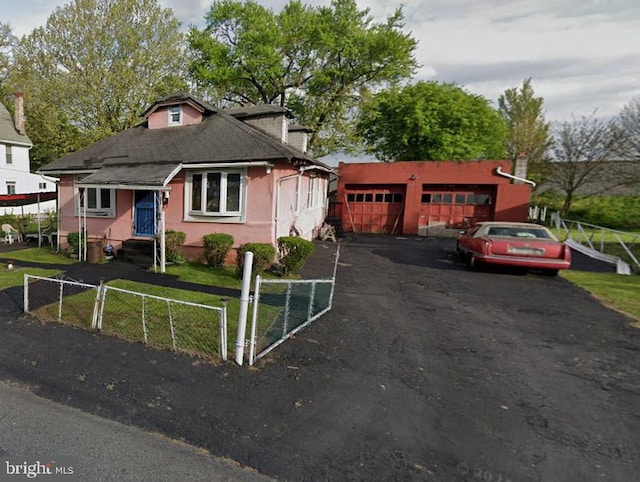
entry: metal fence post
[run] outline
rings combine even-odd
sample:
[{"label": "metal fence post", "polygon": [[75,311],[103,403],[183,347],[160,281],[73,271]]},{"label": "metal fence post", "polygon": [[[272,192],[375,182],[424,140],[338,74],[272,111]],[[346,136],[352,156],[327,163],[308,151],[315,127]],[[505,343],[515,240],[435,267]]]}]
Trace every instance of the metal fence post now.
[{"label": "metal fence post", "polygon": [[316,281],[313,281],[311,286],[311,290],[309,298],[308,310],[307,315],[307,320],[308,322],[311,318],[313,314],[313,308],[315,296],[316,285]]},{"label": "metal fence post", "polygon": [[23,299],[23,309],[25,313],[28,313],[29,309],[29,299],[28,297],[29,285],[28,281],[29,275],[25,274],[24,277]]},{"label": "metal fence post", "polygon": [[333,267],[332,281],[329,299],[328,305],[329,309],[331,309],[334,295],[337,272],[338,262],[340,255],[340,246],[338,246],[335,254],[334,269]]},{"label": "metal fence post", "polygon": [[62,282],[60,283],[59,296],[59,301],[58,318],[58,322],[61,322],[62,318],[62,311],[63,297],[64,283]]},{"label": "metal fence post", "polygon": [[255,287],[253,301],[252,323],[251,328],[250,340],[249,363],[252,367],[255,360],[256,336],[257,322],[259,303],[260,292],[261,282],[261,276],[257,274],[255,282]]},{"label": "metal fence post", "polygon": [[227,300],[223,298],[221,301],[223,305],[222,309],[219,313],[220,319],[220,351],[221,357],[223,361],[227,361],[228,353],[228,345],[227,335],[228,337],[227,328],[227,307],[226,309]]},{"label": "metal fence post", "polygon": [[285,338],[287,335],[288,324],[290,308],[290,304],[292,287],[292,283],[288,281],[287,286],[284,315],[283,324],[283,329],[282,338]]},{"label": "metal fence post", "polygon": [[146,320],[146,309],[145,311],[146,305],[146,296],[142,295],[142,314],[141,312],[142,318],[143,332],[145,345],[148,341],[148,338]]},{"label": "metal fence post", "polygon": [[101,312],[103,303],[103,297],[104,281],[102,278],[99,285],[97,289],[92,317],[91,329],[96,329],[99,325],[99,316]]},{"label": "metal fence post", "polygon": [[174,326],[173,322],[171,308],[169,299],[165,302],[167,303],[168,314],[171,334],[173,347],[174,351],[176,350],[176,342]]}]

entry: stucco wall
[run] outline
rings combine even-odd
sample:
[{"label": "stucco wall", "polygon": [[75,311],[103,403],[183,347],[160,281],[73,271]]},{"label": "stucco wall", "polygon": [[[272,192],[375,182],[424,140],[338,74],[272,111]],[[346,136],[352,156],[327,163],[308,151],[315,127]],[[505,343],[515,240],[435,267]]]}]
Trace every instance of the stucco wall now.
[{"label": "stucco wall", "polygon": [[[164,128],[169,127],[169,122],[168,107],[160,107],[151,114],[148,118],[148,124],[150,129]],[[198,124],[202,122],[202,114],[191,106],[187,104],[182,104],[182,121],[181,126]]]},{"label": "stucco wall", "polygon": [[[530,196],[530,189],[528,185],[513,185],[510,179],[496,174],[496,170],[499,166],[503,172],[511,173],[513,165],[511,161],[501,160],[499,161],[419,161],[384,163],[340,163],[337,201],[343,203],[347,185],[396,185],[405,186],[405,202],[402,220],[403,233],[408,234],[419,234],[420,207],[423,184],[436,185],[471,185],[494,186],[496,191],[494,210],[496,220],[508,220],[527,221],[527,208]],[[348,224],[346,208],[342,213],[344,226]]]},{"label": "stucco wall", "polygon": [[[185,221],[185,171],[179,173],[169,184],[170,191],[168,200],[164,206],[166,229],[186,232],[185,255],[195,257],[201,253],[203,236],[212,233],[226,233],[234,236],[235,246],[250,242],[276,243],[276,237],[288,235],[291,226],[295,226],[301,236],[310,240],[324,220],[324,203],[312,209],[307,209],[306,203],[309,178],[308,172],[302,174],[293,166],[281,162],[279,167],[275,167],[268,173],[266,167],[248,167],[247,172],[247,190],[245,216],[244,222]],[[87,230],[90,238],[107,238],[117,251],[125,240],[133,238],[133,204],[134,190],[117,190],[116,195],[116,218],[87,217]],[[61,242],[66,247],[66,233],[80,230],[74,209],[73,176],[62,176],[60,185],[61,212],[60,216]],[[277,224],[280,228],[276,229],[276,209],[278,209]],[[278,183],[279,178],[289,179]],[[326,187],[326,180],[321,184]]]}]

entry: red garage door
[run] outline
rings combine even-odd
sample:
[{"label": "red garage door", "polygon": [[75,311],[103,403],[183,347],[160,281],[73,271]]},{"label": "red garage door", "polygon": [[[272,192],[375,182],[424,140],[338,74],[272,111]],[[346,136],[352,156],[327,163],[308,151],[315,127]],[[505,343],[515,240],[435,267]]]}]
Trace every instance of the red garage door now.
[{"label": "red garage door", "polygon": [[403,186],[366,186],[346,185],[346,205],[342,212],[343,220],[343,225],[347,231],[351,231],[367,233],[402,233],[402,214],[405,195]]},{"label": "red garage door", "polygon": [[454,227],[472,224],[476,222],[491,220],[493,216],[493,202],[495,190],[493,186],[470,186],[466,185],[450,186],[438,186],[424,184],[421,198],[420,221],[421,226],[443,223],[448,227]]}]

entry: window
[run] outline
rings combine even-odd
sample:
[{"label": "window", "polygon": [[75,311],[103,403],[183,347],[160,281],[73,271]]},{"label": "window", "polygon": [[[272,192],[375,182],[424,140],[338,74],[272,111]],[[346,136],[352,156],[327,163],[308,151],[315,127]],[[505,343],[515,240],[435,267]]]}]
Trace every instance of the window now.
[{"label": "window", "polygon": [[316,207],[317,199],[318,187],[319,179],[315,177],[311,177],[309,180],[309,187],[307,199],[307,208],[310,209]]},{"label": "window", "polygon": [[39,189],[46,189],[47,187],[47,186],[46,182],[42,182],[40,183],[39,184]]},{"label": "window", "polygon": [[243,173],[239,171],[212,171],[210,172],[194,172],[188,174],[187,181],[190,186],[186,191],[188,195],[187,205],[189,209],[189,214],[197,216],[241,216],[244,203]]},{"label": "window", "polygon": [[431,194],[429,193],[423,193],[421,197],[421,203],[431,203]]},{"label": "window", "polygon": [[169,125],[182,125],[181,106],[170,106],[168,110],[169,119],[168,120]]},{"label": "window", "polygon": [[[115,217],[115,190],[104,188],[75,188],[76,194],[75,213],[77,217],[80,214],[84,214],[86,204],[86,215],[90,217]],[[76,178],[76,181],[81,181],[84,176]]]},{"label": "window", "polygon": [[6,145],[6,164],[11,164],[13,163],[12,154],[12,146],[10,145]]},{"label": "window", "polygon": [[16,194],[16,182],[14,181],[8,181],[6,182],[7,194],[10,195]]}]

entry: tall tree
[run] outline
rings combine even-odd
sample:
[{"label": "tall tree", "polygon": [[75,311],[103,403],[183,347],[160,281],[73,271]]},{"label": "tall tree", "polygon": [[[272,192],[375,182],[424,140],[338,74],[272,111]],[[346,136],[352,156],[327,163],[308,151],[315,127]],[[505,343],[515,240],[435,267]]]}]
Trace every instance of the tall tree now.
[{"label": "tall tree", "polygon": [[193,27],[188,37],[192,51],[191,73],[200,88],[214,95],[213,103],[238,105],[249,104],[275,104],[289,107],[300,123],[313,130],[308,146],[319,156],[350,146],[353,113],[371,90],[410,77],[417,66],[414,56],[416,41],[403,31],[403,13],[399,8],[382,23],[374,22],[367,9],[359,10],[355,0],[333,0],[331,6],[313,7],[302,4],[299,0],[290,0],[278,14],[252,0],[222,0],[214,2],[207,17],[207,24],[201,31]]},{"label": "tall tree", "polygon": [[619,130],[623,140],[619,154],[620,158],[640,162],[640,96],[632,98],[629,103],[625,105],[616,119],[616,128]]},{"label": "tall tree", "polygon": [[601,191],[626,183],[624,172],[618,172],[616,165],[613,161],[622,141],[619,130],[615,129],[612,121],[595,118],[593,114],[591,116],[560,123],[556,126],[553,147],[554,159],[552,173],[549,183],[560,188],[564,194],[564,200],[561,214],[566,216],[574,200],[579,195],[583,196],[598,193],[598,189],[580,190],[590,184],[600,186]]},{"label": "tall tree", "polygon": [[550,124],[545,120],[543,106],[545,100],[541,97],[536,97],[530,78],[524,80],[520,88],[516,87],[507,90],[499,97],[498,104],[500,113],[505,120],[507,127],[507,142],[506,146],[507,156],[511,159],[515,159],[520,153],[525,153],[529,161],[529,173],[540,181],[545,175],[549,151],[552,141]]},{"label": "tall tree", "polygon": [[13,34],[9,24],[0,22],[0,89],[7,78],[11,62],[12,51],[17,42],[17,38]]},{"label": "tall tree", "polygon": [[414,85],[382,91],[374,95],[363,109],[357,123],[358,131],[366,143],[367,151],[386,161],[415,160],[462,160],[503,158],[506,132],[504,121],[484,97],[468,92],[458,85],[450,83],[419,82]]},{"label": "tall tree", "polygon": [[38,28],[22,39],[15,50],[14,61],[15,65],[10,81],[12,88],[24,92],[29,135],[40,144],[33,154],[34,165],[47,162],[73,149],[126,129],[140,121],[140,114],[151,101],[185,86],[183,64],[183,38],[172,10],[161,8],[156,0],[76,0],[55,10],[48,19],[45,27]]}]

